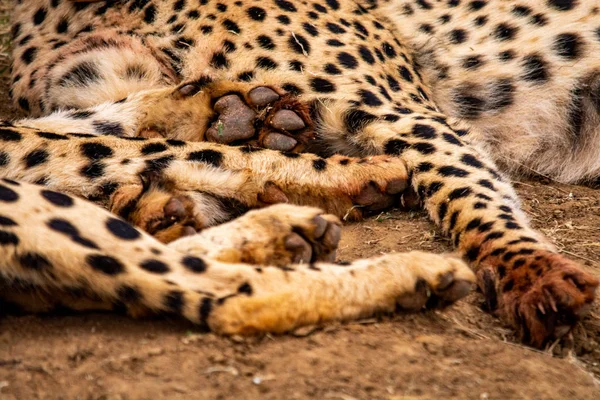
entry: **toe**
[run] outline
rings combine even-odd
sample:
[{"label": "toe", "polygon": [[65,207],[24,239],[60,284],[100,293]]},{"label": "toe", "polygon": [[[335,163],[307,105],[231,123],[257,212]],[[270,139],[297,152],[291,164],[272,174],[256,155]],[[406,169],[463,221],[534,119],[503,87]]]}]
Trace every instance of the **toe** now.
[{"label": "toe", "polygon": [[292,233],[286,237],[284,245],[286,249],[292,253],[292,262],[297,264],[300,263],[307,263],[311,261],[313,253],[311,245],[301,236],[295,233]]},{"label": "toe", "polygon": [[252,105],[259,107],[263,107],[273,102],[278,100],[280,96],[273,90],[269,88],[265,87],[258,87],[248,92],[248,98]]},{"label": "toe", "polygon": [[382,192],[378,187],[376,183],[372,181],[365,185],[362,189],[354,198],[355,203],[360,206],[364,207],[367,211],[376,211],[385,209],[392,206],[394,202],[393,197],[387,194]]},{"label": "toe", "polygon": [[292,150],[296,146],[298,142],[294,139],[285,135],[277,133],[269,133],[263,138],[262,143],[263,147],[274,150],[284,151],[288,151]]},{"label": "toe", "polygon": [[219,99],[214,105],[214,109],[219,115],[217,119],[212,123],[210,128],[206,131],[206,138],[210,141],[226,144],[239,140],[247,140],[255,135],[254,121],[256,117],[256,113],[250,108],[236,95],[228,95]]},{"label": "toe", "polygon": [[177,198],[173,197],[166,203],[163,209],[166,218],[168,219],[179,220],[184,218],[187,214],[186,209],[183,203]]},{"label": "toe", "polygon": [[315,227],[313,233],[314,239],[318,239],[322,237],[326,231],[328,227],[328,222],[321,216],[315,216],[317,217],[313,218],[313,223]]},{"label": "toe", "polygon": [[271,125],[275,128],[281,130],[290,131],[294,131],[302,129],[306,126],[303,120],[293,111],[284,109],[284,110],[277,111],[271,120]]}]

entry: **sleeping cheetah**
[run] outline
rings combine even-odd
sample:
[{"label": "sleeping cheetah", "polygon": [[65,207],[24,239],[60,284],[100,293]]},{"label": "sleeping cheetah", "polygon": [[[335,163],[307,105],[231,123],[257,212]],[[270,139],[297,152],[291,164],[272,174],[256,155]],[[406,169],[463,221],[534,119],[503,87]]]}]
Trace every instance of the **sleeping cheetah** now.
[{"label": "sleeping cheetah", "polygon": [[[599,281],[560,253],[542,235],[532,230],[504,173],[540,173],[565,182],[592,182],[600,176],[600,9],[594,0],[443,0],[325,0],[321,1],[147,0],[79,1],[21,0],[14,11],[12,97],[32,118],[5,124],[0,131],[0,172],[6,180],[0,186],[0,245],[5,262],[1,269],[4,301],[37,311],[59,303],[78,309],[125,306],[132,315],[170,311],[222,333],[284,332],[301,325],[370,315],[375,312],[442,306],[464,297],[475,277],[490,310],[515,327],[525,342],[538,347],[566,333],[589,310]],[[333,264],[341,219],[350,220],[399,204],[422,205],[475,272],[474,276],[459,259],[419,253],[391,254],[342,266]]]}]

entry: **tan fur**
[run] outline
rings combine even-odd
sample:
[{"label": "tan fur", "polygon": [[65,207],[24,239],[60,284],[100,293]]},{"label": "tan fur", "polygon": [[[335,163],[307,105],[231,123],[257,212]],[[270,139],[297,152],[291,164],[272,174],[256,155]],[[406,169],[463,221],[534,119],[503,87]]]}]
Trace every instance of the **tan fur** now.
[{"label": "tan fur", "polygon": [[[519,329],[525,341],[538,347],[569,329],[588,309],[599,281],[557,251],[549,241],[531,228],[508,181],[495,164],[507,173],[535,171],[569,183],[597,179],[599,170],[600,39],[598,6],[591,0],[555,3],[538,0],[524,4],[514,1],[461,2],[399,1],[303,3],[282,1],[260,4],[226,1],[198,5],[191,2],[64,2],[50,9],[44,0],[20,4],[15,11],[13,97],[22,108],[41,118],[22,120],[0,131],[5,159],[2,176],[21,181],[40,182],[51,188],[94,200],[165,242],[231,220],[247,210],[279,202],[315,206],[348,221],[396,204],[408,186],[419,196],[426,210],[474,269],[490,309]],[[319,320],[357,317],[380,309],[389,310],[399,293],[413,287],[414,299],[420,299],[415,278],[421,277],[431,286],[439,283],[424,270],[430,256],[391,256],[358,263],[338,276],[338,267],[270,269],[254,279],[255,267],[241,266],[202,280],[202,285],[223,296],[239,276],[252,276],[251,297],[221,298],[218,311],[200,321],[224,332],[282,331]],[[175,242],[187,251],[228,262],[285,264],[305,254],[325,254],[323,243],[289,231],[289,220],[272,221],[277,241],[259,227],[265,214],[253,215]],[[206,134],[225,118],[214,104],[230,96],[237,96],[239,110],[257,112],[248,136],[225,132],[226,142]],[[257,149],[272,132],[293,139],[295,153]],[[303,131],[288,132],[272,122],[281,108],[302,120]],[[194,321],[202,294],[187,292],[178,312]],[[153,286],[145,306],[156,311],[167,284],[148,277]],[[260,106],[253,103],[251,92],[258,88],[276,93],[277,99]],[[210,248],[216,237],[236,229],[243,232],[223,247]],[[116,290],[105,280],[90,280],[91,290],[105,295]],[[48,283],[13,266],[6,273],[41,285]],[[138,256],[123,252],[124,262],[133,269]],[[187,274],[180,273],[170,284],[186,287]],[[453,301],[463,292],[450,290],[439,296]],[[390,259],[418,273],[392,269]],[[512,60],[500,60],[500,52],[512,50]],[[70,133],[130,137],[77,137]],[[209,143],[204,140],[243,145],[237,148]],[[474,20],[486,17],[479,27]],[[80,274],[67,268],[64,274]]]}]

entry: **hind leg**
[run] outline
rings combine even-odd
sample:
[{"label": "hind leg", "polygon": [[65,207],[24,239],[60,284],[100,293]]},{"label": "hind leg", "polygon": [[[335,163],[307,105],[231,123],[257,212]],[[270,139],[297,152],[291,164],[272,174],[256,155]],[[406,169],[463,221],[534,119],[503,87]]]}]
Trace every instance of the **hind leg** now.
[{"label": "hind leg", "polygon": [[[531,228],[507,179],[502,176],[491,161],[463,139],[466,132],[456,128],[442,115],[415,104],[412,111],[399,107],[382,116],[373,115],[371,109],[348,109],[336,104],[329,104],[326,110],[321,110],[325,131],[321,133],[330,147],[345,149],[348,153],[378,153],[399,157],[406,162],[414,191],[419,195],[430,216],[452,240],[464,258],[469,261],[477,273],[479,284],[486,296],[489,307],[520,330],[525,341],[539,347],[553,337],[562,335],[589,310],[599,280],[583,271],[577,263],[557,253],[548,240]],[[328,134],[327,129],[334,131],[345,128],[350,133],[342,137]]]}]

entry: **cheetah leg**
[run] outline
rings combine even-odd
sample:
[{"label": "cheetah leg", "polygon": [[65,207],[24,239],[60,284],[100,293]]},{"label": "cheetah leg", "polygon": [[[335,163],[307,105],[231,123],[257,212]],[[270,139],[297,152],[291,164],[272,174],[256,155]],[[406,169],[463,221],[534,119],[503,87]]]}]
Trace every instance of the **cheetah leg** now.
[{"label": "cheetah leg", "polygon": [[93,204],[30,184],[6,181],[0,185],[0,213],[2,220],[0,253],[3,261],[0,271],[3,281],[15,280],[40,287],[64,289],[85,287],[101,300],[142,307],[152,311],[174,313],[217,332],[227,334],[251,334],[259,332],[285,332],[303,325],[364,317],[379,312],[391,312],[399,308],[418,310],[427,305],[444,305],[455,301],[467,294],[474,279],[472,272],[460,261],[453,258],[419,253],[393,254],[371,259],[357,261],[346,267],[317,262],[309,266],[257,267],[244,264],[226,264],[181,253],[163,245]]},{"label": "cheetah leg", "polygon": [[[329,213],[348,220],[360,218],[364,213],[373,212],[392,206],[406,186],[407,179],[405,163],[396,157],[376,156],[360,159],[338,156],[323,159],[312,154],[281,153],[276,151],[244,147],[240,148],[203,142],[176,142],[161,139],[131,140],[109,136],[99,138],[76,135],[63,135],[22,127],[6,126],[0,130],[0,138],[3,142],[3,151],[7,153],[6,163],[0,167],[0,177],[44,184],[48,187],[93,200],[154,234],[155,227],[168,228],[163,221],[172,217],[185,222],[173,231],[184,232],[184,225],[199,230],[231,219],[250,209],[281,202],[319,207]],[[181,205],[173,208],[179,215],[175,215],[166,209],[172,197],[176,197]],[[145,178],[150,180],[149,191],[144,192]],[[163,181],[168,183],[152,185],[155,181]],[[169,241],[179,236],[175,235],[164,241]]]},{"label": "cheetah leg", "polygon": [[[586,272],[575,262],[559,254],[546,238],[532,229],[525,215],[520,209],[516,195],[506,178],[498,172],[492,162],[461,138],[463,132],[450,126],[443,115],[428,111],[386,121],[375,118],[362,118],[360,112],[345,110],[334,105],[327,108],[328,114],[323,117],[325,132],[321,135],[327,139],[327,123],[331,129],[357,117],[353,126],[361,127],[353,132],[345,145],[349,152],[370,151],[399,157],[406,162],[414,191],[419,195],[431,217],[453,240],[456,247],[477,273],[479,284],[485,294],[489,308],[519,329],[524,341],[539,347],[551,339],[563,335],[590,309],[599,280]],[[335,141],[341,139],[332,137],[332,145],[339,146]]]},{"label": "cheetah leg", "polygon": [[127,98],[103,103],[79,110],[58,111],[42,118],[21,120],[17,124],[59,133],[78,133],[99,135],[136,136],[148,138],[166,138],[174,140],[207,141],[224,144],[249,145],[284,151],[299,152],[309,146],[314,137],[314,129],[307,106],[279,89],[247,83],[222,80],[213,81],[210,77],[206,76],[192,82],[187,82],[175,87],[160,88],[128,93]]}]

